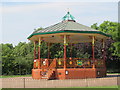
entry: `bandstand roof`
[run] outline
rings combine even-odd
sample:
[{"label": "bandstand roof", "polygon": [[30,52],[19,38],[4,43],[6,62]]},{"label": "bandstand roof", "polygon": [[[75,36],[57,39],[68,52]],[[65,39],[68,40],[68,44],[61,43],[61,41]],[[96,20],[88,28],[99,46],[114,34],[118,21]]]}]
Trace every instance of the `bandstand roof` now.
[{"label": "bandstand roof", "polygon": [[[28,39],[33,40],[38,40],[38,37],[44,37],[48,38],[45,40],[48,42],[56,43],[54,42],[62,42],[64,41],[59,39],[61,38],[58,36],[63,35],[71,35],[71,41],[69,39],[69,42],[74,42],[75,44],[75,42],[84,41],[89,41],[87,42],[91,41],[90,38],[90,36],[95,36],[99,39],[103,38],[107,38],[111,36],[100,31],[96,30],[84,25],[80,24],[75,21],[73,16],[68,12],[63,18],[63,21],[58,23],[54,25],[52,25],[43,29],[32,33],[28,38]],[[55,37],[52,36],[54,35]],[[56,36],[56,40],[55,38]]]}]

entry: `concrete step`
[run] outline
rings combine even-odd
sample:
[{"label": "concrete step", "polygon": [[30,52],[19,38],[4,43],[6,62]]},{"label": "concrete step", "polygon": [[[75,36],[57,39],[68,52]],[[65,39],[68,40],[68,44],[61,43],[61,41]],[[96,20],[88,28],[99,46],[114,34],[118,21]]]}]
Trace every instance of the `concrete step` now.
[{"label": "concrete step", "polygon": [[43,79],[48,79],[48,77],[40,77]]}]

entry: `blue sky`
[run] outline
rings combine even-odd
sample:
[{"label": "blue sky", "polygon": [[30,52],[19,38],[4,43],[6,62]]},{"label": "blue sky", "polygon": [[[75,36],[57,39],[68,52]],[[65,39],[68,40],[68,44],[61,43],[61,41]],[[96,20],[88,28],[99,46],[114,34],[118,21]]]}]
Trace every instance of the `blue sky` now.
[{"label": "blue sky", "polygon": [[0,3],[0,26],[2,26],[1,29],[0,33],[2,34],[1,41],[3,43],[11,43],[15,45],[16,45],[20,42],[28,42],[27,37],[32,33],[34,29],[39,27],[43,27],[43,28],[57,23],[62,21],[62,17],[66,14],[67,10],[68,7],[70,12],[75,18],[75,19],[77,22],[87,26],[91,26],[92,24],[97,23],[99,24],[107,20],[115,22],[119,21],[118,20],[118,4],[117,0],[113,2],[113,0],[110,0],[108,3],[108,0],[105,2],[94,2],[94,0],[90,2],[77,2],[77,0],[71,1],[72,2],[66,0],[66,2],[57,2],[56,0],[52,0],[52,2],[38,2],[35,0],[33,3],[33,0],[29,0],[29,3],[28,0],[22,2],[13,0],[4,0],[4,2]]}]

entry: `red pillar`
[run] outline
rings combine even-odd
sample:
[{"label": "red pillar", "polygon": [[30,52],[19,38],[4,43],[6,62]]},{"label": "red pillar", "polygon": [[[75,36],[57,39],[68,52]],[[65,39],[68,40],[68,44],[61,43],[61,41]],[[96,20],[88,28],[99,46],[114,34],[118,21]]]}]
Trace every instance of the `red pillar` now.
[{"label": "red pillar", "polygon": [[105,44],[104,39],[102,39],[102,43],[103,47],[102,48],[103,54],[104,66],[106,69],[106,63],[105,65],[106,59],[106,55],[105,48]]},{"label": "red pillar", "polygon": [[94,45],[95,41],[95,37],[93,35],[92,40],[92,56],[93,64],[93,68],[95,68],[95,56],[94,51],[95,43]]},{"label": "red pillar", "polygon": [[67,59],[66,54],[66,45],[64,45],[64,69],[66,69],[66,57]]},{"label": "red pillar", "polygon": [[48,47],[48,55],[47,66],[49,66],[50,60],[49,61],[50,57],[50,43],[47,43]]},{"label": "red pillar", "polygon": [[103,63],[105,72],[104,75],[106,76],[107,71],[106,66],[106,55],[105,46],[105,42],[103,38],[102,41],[102,45],[103,57]]},{"label": "red pillar", "polygon": [[68,36],[64,35],[64,69],[66,69],[66,58],[67,60],[66,52],[66,48],[67,43],[66,39],[67,41],[67,37]]},{"label": "red pillar", "polygon": [[38,46],[38,58],[40,61],[40,46]]},{"label": "red pillar", "polygon": [[39,61],[38,65],[38,69],[40,69],[41,65],[41,54],[40,50],[41,42],[41,38],[39,36],[39,40],[38,44],[39,42],[38,51],[38,57]]},{"label": "red pillar", "polygon": [[73,44],[71,42],[70,47],[70,56],[72,59],[72,48]]},{"label": "red pillar", "polygon": [[34,61],[36,58],[36,42],[34,40]]},{"label": "red pillar", "polygon": [[48,59],[50,59],[50,43],[48,43]]}]

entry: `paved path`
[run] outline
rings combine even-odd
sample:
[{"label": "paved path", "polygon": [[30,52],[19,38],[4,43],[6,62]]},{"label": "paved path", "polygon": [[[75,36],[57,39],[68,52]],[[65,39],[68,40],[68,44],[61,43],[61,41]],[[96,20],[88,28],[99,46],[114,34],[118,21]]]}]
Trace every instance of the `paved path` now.
[{"label": "paved path", "polygon": [[103,78],[99,78],[83,79],[77,79],[61,80],[35,80],[30,77],[22,77],[6,78],[2,78],[2,88],[53,88],[68,87],[87,87],[102,86],[117,86],[118,82],[119,79],[120,81],[120,75],[116,75],[108,74],[110,75],[106,75],[108,76]]}]

